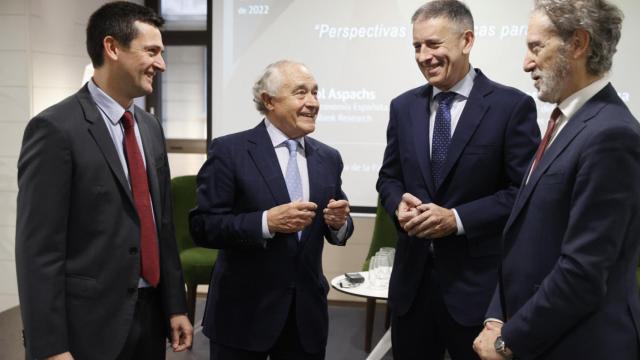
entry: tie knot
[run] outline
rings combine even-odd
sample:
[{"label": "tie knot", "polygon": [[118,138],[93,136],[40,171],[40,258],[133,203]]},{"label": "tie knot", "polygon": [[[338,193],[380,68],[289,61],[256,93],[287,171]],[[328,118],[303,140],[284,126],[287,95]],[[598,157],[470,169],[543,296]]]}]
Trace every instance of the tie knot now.
[{"label": "tie knot", "polygon": [[453,92],[439,92],[434,98],[438,103],[439,104],[445,104],[448,106],[450,105],[457,93]]},{"label": "tie knot", "polygon": [[285,141],[285,144],[289,151],[290,155],[296,154],[298,145],[298,142],[295,140],[289,139]]},{"label": "tie knot", "polygon": [[134,123],[134,119],[132,113],[129,111],[125,111],[121,120],[122,120],[125,130],[133,128]]},{"label": "tie knot", "polygon": [[556,122],[562,113],[560,109],[557,107],[555,107],[551,114],[550,119],[550,121],[555,122]]}]

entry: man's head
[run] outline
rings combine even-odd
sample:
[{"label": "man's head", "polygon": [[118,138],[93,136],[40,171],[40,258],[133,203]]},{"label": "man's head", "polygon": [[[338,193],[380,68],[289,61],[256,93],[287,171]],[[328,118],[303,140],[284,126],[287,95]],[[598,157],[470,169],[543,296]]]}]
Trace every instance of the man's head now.
[{"label": "man's head", "polygon": [[435,0],[425,4],[416,10],[411,20],[413,25],[413,43],[416,61],[422,73],[430,84],[444,91],[448,90],[463,78],[469,70],[469,56],[474,40],[474,27],[473,18],[470,11],[466,5],[456,0]]},{"label": "man's head", "polygon": [[613,56],[620,38],[623,15],[619,9],[603,0],[536,0],[534,9],[529,22],[527,38],[527,51],[523,67],[525,72],[531,72],[531,76],[538,91],[538,97],[544,102],[559,103],[575,92],[586,86],[594,79],[600,78],[611,68]]},{"label": "man's head", "polygon": [[254,101],[259,112],[263,114],[279,129],[290,138],[297,138],[309,134],[315,130],[315,120],[319,110],[319,103],[317,97],[318,86],[316,80],[305,65],[287,60],[282,60],[267,66],[262,75],[253,86]]},{"label": "man's head", "polygon": [[87,25],[87,50],[97,74],[103,71],[110,81],[112,86],[116,92],[116,96],[131,98],[150,94],[152,90],[152,81],[155,73],[164,71],[165,64],[161,54],[164,48],[159,28],[165,21],[152,10],[136,4],[122,1],[118,1],[105,4],[92,14]]}]

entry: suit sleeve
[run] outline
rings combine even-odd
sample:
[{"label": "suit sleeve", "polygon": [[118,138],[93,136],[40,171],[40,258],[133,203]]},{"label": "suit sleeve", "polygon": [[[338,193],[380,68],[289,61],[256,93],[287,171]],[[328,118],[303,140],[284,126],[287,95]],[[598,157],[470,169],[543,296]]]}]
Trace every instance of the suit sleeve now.
[{"label": "suit sleeve", "polygon": [[38,117],[30,121],[25,130],[18,165],[18,189],[16,235],[16,264],[19,294],[27,353],[36,358],[42,358],[64,352],[69,350],[66,317],[65,266],[68,215],[71,178],[73,172],[70,145],[63,132],[49,119]]},{"label": "suit sleeve", "polygon": [[566,332],[599,307],[606,295],[608,276],[611,268],[620,257],[625,241],[637,237],[628,232],[635,220],[640,194],[638,183],[640,176],[640,137],[629,128],[618,127],[597,132],[586,143],[579,155],[572,193],[568,223],[560,248],[560,254],[554,267],[542,282],[537,292],[507,321],[502,330],[506,343],[519,357],[532,358],[548,349]]},{"label": "suit sleeve", "polygon": [[[344,246],[352,234],[354,229],[353,221],[350,215],[347,218],[346,227],[346,231],[344,232],[344,236],[340,237],[337,236],[339,232],[337,231],[332,231],[328,225],[324,224],[325,230],[325,237],[329,243],[335,245]],[[347,196],[343,191],[341,187],[342,183],[341,176],[343,169],[344,165],[340,155],[338,151],[335,151],[337,165],[338,165],[336,173],[337,174],[336,181],[336,192],[333,198],[336,200],[348,200]]]},{"label": "suit sleeve", "polygon": [[471,239],[484,237],[485,235],[500,234],[513,206],[517,192],[522,182],[527,167],[535,152],[540,140],[540,134],[536,118],[536,108],[533,99],[528,96],[522,96],[511,112],[504,135],[502,188],[491,195],[476,199],[470,202],[455,206],[465,230],[467,238]]},{"label": "suit sleeve", "polygon": [[398,136],[398,118],[396,100],[391,102],[389,122],[387,129],[387,143],[384,154],[383,161],[376,186],[383,206],[390,215],[392,219],[396,219],[395,212],[400,202],[405,191]]},{"label": "suit sleeve", "polygon": [[197,206],[190,214],[190,228],[193,239],[200,246],[221,249],[229,248],[236,249],[260,249],[266,247],[266,241],[262,236],[261,220],[263,210],[248,212],[236,211],[236,200],[235,172],[233,160],[233,149],[230,143],[214,139],[210,147],[209,157],[199,172],[197,179]]},{"label": "suit sleeve", "polygon": [[156,171],[166,171],[166,176],[160,176],[163,174],[158,174],[159,181],[163,181],[159,184],[161,191],[162,210],[161,229],[158,235],[162,253],[161,260],[161,282],[163,297],[164,312],[168,316],[176,314],[187,314],[184,281],[175,234],[175,227],[173,221],[173,209],[171,191],[171,176],[166,151],[164,134],[161,126],[157,118],[152,118],[156,126],[159,130],[159,138],[163,161],[162,165]]}]

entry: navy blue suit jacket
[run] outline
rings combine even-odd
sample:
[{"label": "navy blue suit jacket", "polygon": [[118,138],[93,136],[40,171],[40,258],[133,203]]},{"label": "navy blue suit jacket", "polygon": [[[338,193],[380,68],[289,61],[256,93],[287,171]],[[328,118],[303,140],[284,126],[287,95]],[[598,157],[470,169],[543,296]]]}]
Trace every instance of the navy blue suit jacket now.
[{"label": "navy blue suit jacket", "polygon": [[507,344],[520,359],[639,359],[640,300],[635,274],[639,254],[640,218],[640,126],[619,97],[610,83],[591,99],[571,118],[545,153],[528,183],[521,189],[504,232],[503,286],[497,290],[487,315],[507,320],[502,332]]},{"label": "navy blue suit jacket", "polygon": [[[431,172],[429,138],[429,102],[433,86],[427,85],[410,90],[391,101],[390,117],[387,134],[387,146],[377,185],[384,206],[393,219],[403,193],[408,192],[421,199],[423,203],[434,203],[443,207],[457,209],[467,235],[458,236],[454,235],[434,241],[436,274],[449,312],[458,323],[468,326],[481,324],[495,288],[501,243],[500,237],[527,165],[539,143],[539,129],[536,122],[535,104],[532,98],[517,90],[492,82],[478,70],[473,87],[452,137],[443,171],[444,181],[438,188],[434,185]],[[418,289],[427,257],[429,244],[427,240],[410,237],[402,229],[398,229],[399,236],[395,261],[390,283],[389,298],[392,310],[397,315],[403,315],[411,306]]]},{"label": "navy blue suit jacket", "polygon": [[[253,129],[215,139],[209,148],[209,158],[198,174],[197,207],[190,214],[192,236],[198,245],[221,249],[213,272],[204,321],[204,333],[214,342],[232,347],[253,351],[264,351],[273,346],[284,325],[294,296],[299,336],[305,351],[316,353],[325,348],[328,334],[327,294],[329,287],[322,269],[322,252],[325,238],[334,245],[345,245],[334,236],[324,221],[322,212],[330,199],[347,199],[341,188],[342,161],[338,151],[309,137],[304,138],[310,190],[310,201],[319,205],[313,223],[303,230],[300,242],[295,234],[276,234],[273,239],[263,240],[261,224],[263,211],[290,201],[285,181],[264,122]],[[347,239],[353,231],[353,223],[349,217]]]}]

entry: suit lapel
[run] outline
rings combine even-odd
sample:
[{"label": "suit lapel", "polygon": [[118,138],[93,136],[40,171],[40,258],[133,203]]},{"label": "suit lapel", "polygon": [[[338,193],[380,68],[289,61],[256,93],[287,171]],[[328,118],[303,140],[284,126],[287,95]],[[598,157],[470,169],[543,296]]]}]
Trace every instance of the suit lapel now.
[{"label": "suit lapel", "polygon": [[487,86],[487,79],[479,71],[476,76],[472,90],[469,95],[463,111],[459,119],[451,140],[444,165],[442,171],[442,180],[446,178],[479,125],[487,110],[487,106],[484,98],[492,92],[491,88]]},{"label": "suit lapel", "polygon": [[[587,122],[597,114],[606,103],[602,101],[602,97],[606,97],[611,96],[610,92],[616,93],[613,87],[609,84],[591,99],[581,108],[577,112],[567,123],[544,153],[539,164],[527,183],[523,185],[519,195],[516,199],[512,212],[505,227],[505,233],[518,216],[531,196],[537,184],[550,166],[555,160],[569,145],[578,134],[587,126]],[[531,164],[526,174],[529,173]]]},{"label": "suit lapel", "polygon": [[431,168],[429,140],[430,136],[429,131],[429,120],[430,114],[429,101],[432,91],[432,86],[428,85],[420,89],[415,93],[416,99],[413,101],[409,110],[411,124],[410,128],[413,132],[414,146],[420,169],[429,194],[433,197],[435,193],[435,187],[433,180]]},{"label": "suit lapel", "polygon": [[275,204],[282,204],[290,202],[289,196],[284,178],[282,174],[276,154],[263,121],[253,130],[248,139],[249,143],[248,151],[256,167],[260,173],[274,200]]},{"label": "suit lapel", "polygon": [[102,118],[97,107],[93,101],[86,85],[76,94],[85,115],[85,119],[88,123],[88,130],[98,146],[112,172],[118,183],[133,205],[133,200],[129,184],[114,146],[114,143]]},{"label": "suit lapel", "polygon": [[[141,109],[136,107],[135,113],[140,134],[143,145],[146,167],[146,171],[148,179],[150,193],[154,210],[155,219],[161,219],[161,203],[159,185],[157,174],[157,164],[155,163],[154,148],[154,139],[152,135],[151,121],[156,121],[154,118],[150,117]],[[158,220],[156,220],[156,226],[160,225]]]}]

